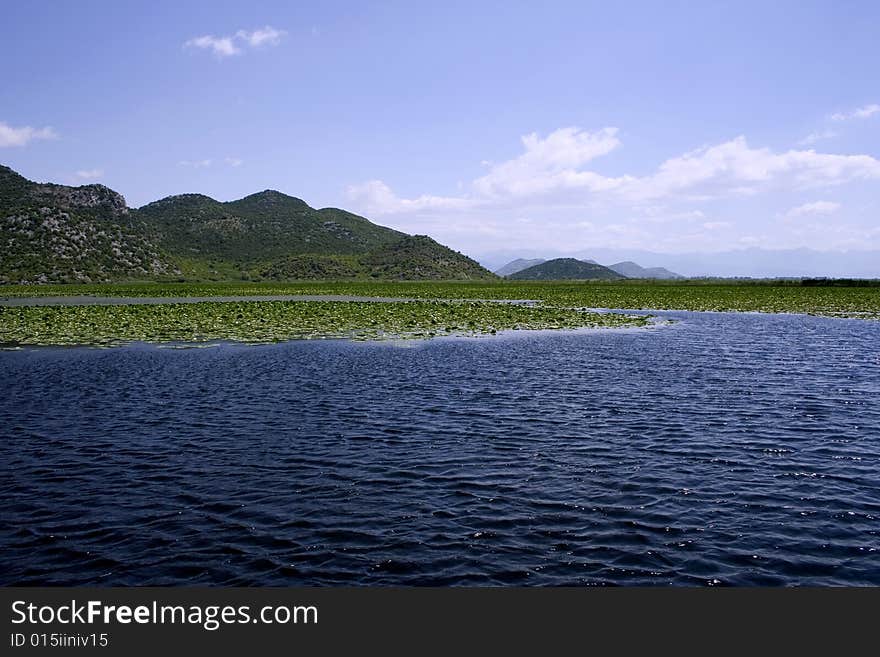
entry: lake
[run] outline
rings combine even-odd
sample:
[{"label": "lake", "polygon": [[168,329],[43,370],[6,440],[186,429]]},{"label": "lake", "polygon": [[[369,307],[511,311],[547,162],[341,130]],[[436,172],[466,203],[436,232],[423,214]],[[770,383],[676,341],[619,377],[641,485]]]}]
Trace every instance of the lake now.
[{"label": "lake", "polygon": [[137,345],[111,349],[39,348],[0,352],[0,408],[2,585],[96,585],[880,585],[880,322],[782,315],[667,312],[675,324],[644,329],[507,333],[492,337],[400,342],[301,341],[259,346],[228,344],[186,350]]}]

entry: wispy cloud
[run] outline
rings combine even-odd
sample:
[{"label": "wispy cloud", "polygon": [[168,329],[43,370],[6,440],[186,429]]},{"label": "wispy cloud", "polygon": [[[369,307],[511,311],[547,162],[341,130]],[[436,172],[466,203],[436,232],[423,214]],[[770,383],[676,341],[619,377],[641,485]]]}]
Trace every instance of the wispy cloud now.
[{"label": "wispy cloud", "polygon": [[191,38],[184,43],[184,47],[191,47],[209,50],[219,59],[241,54],[244,50],[249,48],[254,49],[269,46],[276,46],[280,43],[286,32],[267,25],[267,26],[253,30],[238,30],[235,34],[226,36],[204,35]]},{"label": "wispy cloud", "polygon": [[876,114],[880,113],[880,104],[870,104],[848,112],[841,112],[835,113],[830,116],[831,120],[841,122],[856,119],[866,119]]},{"label": "wispy cloud", "polygon": [[399,198],[388,185],[380,180],[371,180],[360,184],[349,186],[347,190],[348,197],[369,213],[378,215],[436,210],[464,210],[481,202],[477,199],[425,195],[412,199]]},{"label": "wispy cloud", "polygon": [[225,165],[231,167],[240,167],[243,163],[242,159],[231,157],[226,157],[221,160],[217,160],[210,158],[191,160],[182,160],[178,162],[178,166],[197,169],[200,169],[212,167],[216,165]]},{"label": "wispy cloud", "polygon": [[243,51],[233,41],[233,37],[218,37],[210,35],[204,35],[187,40],[184,45],[186,47],[194,47],[204,49],[211,50],[217,58],[222,58],[239,54]]},{"label": "wispy cloud", "polygon": [[214,162],[212,159],[202,159],[200,160],[182,160],[178,162],[178,166],[192,168],[206,168],[212,166]]},{"label": "wispy cloud", "polygon": [[236,33],[235,37],[250,46],[256,48],[269,45],[274,46],[278,45],[286,34],[284,30],[279,30],[267,25],[267,26],[252,31],[240,30]]},{"label": "wispy cloud", "polygon": [[28,126],[14,127],[4,122],[0,121],[0,147],[21,147],[26,145],[33,140],[46,140],[58,138],[57,134],[52,127],[35,128]]},{"label": "wispy cloud", "polygon": [[96,168],[94,169],[87,169],[77,170],[74,174],[75,178],[81,181],[100,180],[104,175],[104,169]]},{"label": "wispy cloud", "polygon": [[813,215],[828,215],[833,214],[841,208],[841,204],[829,201],[816,201],[807,203],[794,207],[787,211],[783,216],[787,219],[793,219],[804,216]]},{"label": "wispy cloud", "polygon": [[637,206],[633,207],[633,211],[639,212],[638,216],[633,217],[631,221],[640,223],[657,224],[678,224],[690,222],[695,222],[705,218],[705,213],[700,210],[674,211],[662,205],[650,205],[646,206]]},{"label": "wispy cloud", "polygon": [[839,133],[833,130],[825,130],[823,131],[815,132],[808,135],[799,141],[797,145],[809,146],[821,141],[836,137]]}]

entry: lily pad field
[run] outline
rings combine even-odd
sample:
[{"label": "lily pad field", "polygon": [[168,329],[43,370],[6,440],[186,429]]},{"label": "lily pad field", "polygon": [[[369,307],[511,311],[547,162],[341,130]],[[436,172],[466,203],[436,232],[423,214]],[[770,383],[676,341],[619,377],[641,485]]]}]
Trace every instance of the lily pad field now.
[{"label": "lily pad field", "polygon": [[[7,345],[117,344],[135,341],[151,342],[229,340],[248,342],[265,342],[311,338],[380,339],[489,334],[512,329],[568,329],[588,327],[628,327],[645,325],[650,319],[635,314],[590,312],[595,309],[681,310],[792,313],[880,321],[880,286],[806,286],[793,282],[684,282],[662,283],[630,282],[500,282],[329,282],[275,283],[140,283],[101,285],[5,286],[0,298],[78,296],[164,298],[170,303],[158,305],[117,305],[0,307],[0,343]],[[303,295],[339,295],[403,299],[392,303],[348,301],[212,301],[186,304],[172,302],[176,298],[232,296]],[[531,304],[498,303],[499,301],[528,300]]]},{"label": "lily pad field", "polygon": [[135,341],[150,342],[200,342],[219,340],[262,343],[296,339],[327,338],[375,339],[427,338],[443,335],[466,335],[493,334],[503,330],[558,329],[634,326],[645,325],[646,317],[549,307],[536,307],[490,302],[444,301],[414,301],[386,303],[322,301],[249,301],[245,302],[208,302],[192,304],[175,303],[158,305],[17,307],[0,309],[0,342],[9,345],[69,345],[82,344],[111,345]]}]

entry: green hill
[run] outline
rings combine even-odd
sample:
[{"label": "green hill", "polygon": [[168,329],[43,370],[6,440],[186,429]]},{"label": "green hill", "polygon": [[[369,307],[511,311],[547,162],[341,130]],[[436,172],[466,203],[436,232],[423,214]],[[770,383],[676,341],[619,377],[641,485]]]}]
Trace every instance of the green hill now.
[{"label": "green hill", "polygon": [[588,280],[592,279],[607,280],[619,280],[625,277],[604,266],[571,258],[556,258],[516,272],[508,276],[509,279],[518,280]]},{"label": "green hill", "polygon": [[474,261],[424,236],[413,236],[375,224],[355,214],[336,208],[314,209],[300,199],[269,189],[232,202],[221,202],[200,194],[186,194],[164,198],[135,210],[128,208],[122,196],[102,185],[75,187],[31,182],[10,169],[0,166],[0,237],[4,246],[0,256],[0,283],[135,280],[150,280],[182,277],[222,279],[267,277],[277,279],[389,278],[410,279],[482,279],[495,277]]},{"label": "green hill", "polygon": [[381,247],[359,258],[361,263],[367,269],[371,278],[422,280],[426,279],[441,280],[445,279],[472,280],[493,279],[497,277],[471,259],[438,243],[429,237],[423,235],[405,236],[399,240]]},{"label": "green hill", "polygon": [[92,282],[116,280],[147,279],[179,274],[177,266],[136,228],[122,196],[102,185],[90,185],[75,187],[31,182],[7,167],[0,165],[0,283],[35,282]]},{"label": "green hill", "polygon": [[146,205],[133,213],[136,221],[140,222],[146,234],[168,253],[189,258],[230,260],[244,263],[272,260],[292,254],[349,254],[364,253],[400,239],[404,234],[372,223],[363,218],[341,210],[331,209],[315,210],[301,200],[275,191],[267,190],[236,201],[223,203],[202,195],[191,194],[169,197]]},{"label": "green hill", "polygon": [[260,275],[265,278],[280,279],[364,279],[425,280],[484,280],[496,277],[468,257],[449,249],[426,236],[406,236],[381,248],[359,255],[339,255],[335,256],[307,255],[295,255],[276,261],[261,270]]}]

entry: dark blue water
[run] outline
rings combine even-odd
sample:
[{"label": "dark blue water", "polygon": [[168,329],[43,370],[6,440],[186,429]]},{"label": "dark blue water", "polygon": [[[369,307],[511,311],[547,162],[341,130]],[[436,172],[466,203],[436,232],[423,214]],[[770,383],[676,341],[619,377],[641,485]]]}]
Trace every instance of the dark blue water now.
[{"label": "dark blue water", "polygon": [[668,328],[578,333],[542,333],[393,344],[333,341],[179,350],[140,346],[112,349],[42,349],[0,353],[0,449],[2,506],[0,584],[222,584],[237,585],[366,584],[502,585],[655,584],[819,585],[880,584],[880,323],[792,316],[672,313],[682,321]]}]

